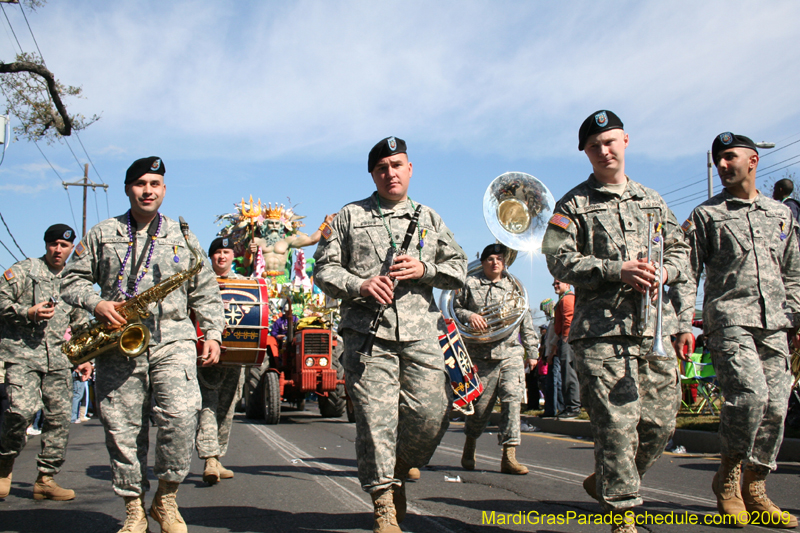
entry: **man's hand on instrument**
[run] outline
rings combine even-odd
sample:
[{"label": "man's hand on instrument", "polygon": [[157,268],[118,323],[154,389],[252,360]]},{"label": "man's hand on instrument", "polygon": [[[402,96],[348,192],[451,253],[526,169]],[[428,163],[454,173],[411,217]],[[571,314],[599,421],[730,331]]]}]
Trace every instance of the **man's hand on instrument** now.
[{"label": "man's hand on instrument", "polygon": [[93,366],[91,362],[85,362],[76,367],[75,371],[79,373],[80,377],[80,381],[84,382],[88,380],[91,376],[93,370]]},{"label": "man's hand on instrument", "polygon": [[390,277],[399,281],[415,279],[419,279],[425,274],[425,268],[421,261],[408,255],[402,255],[395,258],[394,263],[390,268]]},{"label": "man's hand on instrument", "polygon": [[526,360],[526,364],[528,368],[532,371],[535,369],[538,363],[538,359],[533,359],[529,358],[527,359]]},{"label": "man's hand on instrument", "polygon": [[690,354],[684,354],[684,346],[691,348],[692,338],[692,333],[679,333],[676,338],[675,345],[676,354],[681,360],[686,361],[690,361]]},{"label": "man's hand on instrument", "polygon": [[102,322],[110,325],[119,327],[125,325],[127,322],[125,318],[120,315],[116,310],[124,304],[124,302],[115,302],[103,300],[96,305],[94,312],[95,317]]},{"label": "man's hand on instrument", "polygon": [[360,294],[364,297],[372,297],[382,304],[389,304],[393,299],[393,283],[388,276],[375,276],[364,281],[360,288]]},{"label": "man's hand on instrument", "polygon": [[624,262],[622,266],[621,277],[621,281],[629,285],[639,292],[644,293],[650,288],[656,285],[654,281],[656,277],[655,274],[656,270],[654,266],[646,261],[647,260],[643,258]]},{"label": "man's hand on instrument", "polygon": [[218,363],[220,355],[220,344],[215,340],[205,340],[203,344],[203,350],[199,358],[201,361],[201,366],[210,366]]},{"label": "man's hand on instrument", "polygon": [[55,310],[55,305],[50,302],[41,302],[43,303],[36,304],[28,309],[27,314],[29,320],[36,322],[44,320],[48,320],[53,317]]},{"label": "man's hand on instrument", "polygon": [[469,319],[470,327],[475,330],[480,331],[484,331],[488,329],[488,324],[484,317],[474,312]]}]

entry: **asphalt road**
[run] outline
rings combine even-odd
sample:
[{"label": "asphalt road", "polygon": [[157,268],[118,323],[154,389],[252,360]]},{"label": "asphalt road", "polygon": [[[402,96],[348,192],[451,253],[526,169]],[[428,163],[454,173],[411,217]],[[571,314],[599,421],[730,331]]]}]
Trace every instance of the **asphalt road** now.
[{"label": "asphalt road", "polygon": [[[191,532],[302,532],[306,531],[371,532],[371,502],[357,482],[354,446],[354,426],[343,420],[321,420],[313,403],[303,413],[286,410],[279,425],[269,426],[236,417],[230,449],[222,462],[235,472],[235,478],[209,487],[202,480],[203,461],[193,458],[192,471],[179,490],[178,503]],[[581,481],[593,468],[592,445],[589,441],[534,432],[525,434],[517,457],[532,470],[526,477],[499,474],[500,451],[492,427],[478,442],[478,470],[469,473],[460,468],[463,423],[454,422],[419,482],[408,484],[409,514],[402,526],[403,531],[448,533],[516,531],[571,532],[609,531],[609,526],[578,523],[601,512],[599,505],[583,492]],[[28,532],[117,532],[124,518],[124,502],[113,494],[102,428],[98,420],[72,426],[67,461],[57,481],[79,494],[74,502],[33,501],[32,486],[36,476],[35,461],[41,438],[32,437],[16,464],[11,494],[0,502],[0,531]],[[700,522],[717,514],[710,483],[719,461],[716,457],[665,454],[645,478],[642,493],[647,503],[637,511],[666,519],[685,520],[687,512]],[[784,463],[768,480],[768,493],[777,504],[797,514],[800,510],[800,464]],[[721,525],[641,525],[638,531],[720,531]],[[148,507],[157,483],[150,473],[153,487],[146,499]],[[157,532],[159,527],[151,519],[151,530]],[[765,529],[750,526],[743,531]],[[150,465],[154,456],[151,445]]]}]

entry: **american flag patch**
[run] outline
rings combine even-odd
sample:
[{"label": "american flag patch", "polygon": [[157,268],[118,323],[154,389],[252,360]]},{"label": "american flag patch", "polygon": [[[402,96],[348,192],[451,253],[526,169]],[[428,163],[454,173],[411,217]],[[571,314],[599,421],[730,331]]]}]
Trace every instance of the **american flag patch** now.
[{"label": "american flag patch", "polygon": [[330,238],[332,234],[332,228],[326,223],[324,223],[322,229],[321,234],[326,240]]},{"label": "american flag patch", "polygon": [[566,230],[568,228],[572,221],[568,218],[560,214],[554,214],[550,219],[549,223],[562,228]]},{"label": "american flag patch", "polygon": [[693,221],[692,223],[691,219],[687,219],[681,226],[681,227],[684,232],[684,233],[688,233],[693,230],[694,226]]},{"label": "american flag patch", "polygon": [[83,241],[81,241],[75,248],[74,253],[79,257],[84,254],[86,250],[84,246]]},{"label": "american flag patch", "polygon": [[9,269],[4,272],[4,276],[7,281],[10,281],[15,278],[15,276],[12,270],[13,269]]}]

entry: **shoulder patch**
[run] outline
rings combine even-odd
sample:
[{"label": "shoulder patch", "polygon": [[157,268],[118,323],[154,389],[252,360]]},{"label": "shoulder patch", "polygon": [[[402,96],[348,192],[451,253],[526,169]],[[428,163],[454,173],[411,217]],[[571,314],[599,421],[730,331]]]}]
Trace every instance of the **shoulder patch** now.
[{"label": "shoulder patch", "polygon": [[12,269],[7,269],[4,273],[4,279],[5,277],[6,281],[10,281],[14,279],[15,277],[14,273]]},{"label": "shoulder patch", "polygon": [[322,227],[321,236],[327,240],[331,238],[332,232],[332,228],[327,223],[323,223]]},{"label": "shoulder patch", "polygon": [[86,251],[86,249],[83,243],[82,239],[77,246],[75,248],[74,253],[79,257],[83,255]]},{"label": "shoulder patch", "polygon": [[563,215],[559,214],[554,214],[550,219],[549,223],[566,230],[572,222],[569,218]]},{"label": "shoulder patch", "polygon": [[688,233],[694,230],[694,224],[691,219],[687,219],[681,226],[682,229],[684,233]]}]

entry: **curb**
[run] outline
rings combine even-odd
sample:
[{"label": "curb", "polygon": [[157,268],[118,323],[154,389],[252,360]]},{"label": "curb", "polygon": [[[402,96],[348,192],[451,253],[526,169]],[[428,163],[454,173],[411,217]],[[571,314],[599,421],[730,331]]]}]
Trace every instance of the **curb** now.
[{"label": "curb", "polygon": [[[543,432],[592,439],[591,427],[588,420],[577,420],[571,419],[561,420],[554,418],[546,418],[525,416],[521,419],[529,425],[539,428]],[[673,444],[684,446],[688,453],[701,453],[718,454],[720,450],[720,440],[717,432],[676,429],[673,439]],[[788,462],[800,462],[800,438],[784,438],[777,460]],[[489,420],[489,425],[496,427],[500,419],[500,413],[493,412]]]}]

